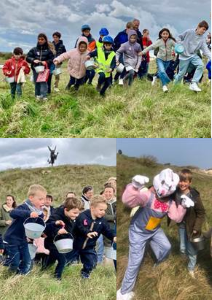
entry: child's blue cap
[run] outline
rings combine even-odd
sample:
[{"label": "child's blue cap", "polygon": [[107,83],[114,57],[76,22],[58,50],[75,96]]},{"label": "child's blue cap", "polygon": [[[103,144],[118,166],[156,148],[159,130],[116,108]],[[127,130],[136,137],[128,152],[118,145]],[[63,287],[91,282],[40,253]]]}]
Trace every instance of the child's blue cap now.
[{"label": "child's blue cap", "polygon": [[86,24],[82,26],[81,29],[82,31],[87,30],[91,30],[90,26]]},{"label": "child's blue cap", "polygon": [[99,30],[99,35],[103,36],[107,36],[109,34],[109,30],[108,32],[107,28],[101,28],[100,32]]}]

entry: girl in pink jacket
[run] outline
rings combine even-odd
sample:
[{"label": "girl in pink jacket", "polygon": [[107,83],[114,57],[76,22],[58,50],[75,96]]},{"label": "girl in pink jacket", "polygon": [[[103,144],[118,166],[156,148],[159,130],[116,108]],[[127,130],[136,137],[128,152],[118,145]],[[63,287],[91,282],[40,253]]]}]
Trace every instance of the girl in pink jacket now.
[{"label": "girl in pink jacket", "polygon": [[69,90],[72,85],[74,85],[75,90],[78,90],[80,85],[84,84],[84,78],[86,74],[85,61],[86,63],[86,57],[89,52],[87,49],[88,47],[88,41],[86,37],[80,37],[78,40],[76,48],[62,54],[55,59],[54,60],[54,64],[57,65],[64,61],[65,60],[69,59],[68,64],[68,71],[70,75],[70,80],[65,90]]}]

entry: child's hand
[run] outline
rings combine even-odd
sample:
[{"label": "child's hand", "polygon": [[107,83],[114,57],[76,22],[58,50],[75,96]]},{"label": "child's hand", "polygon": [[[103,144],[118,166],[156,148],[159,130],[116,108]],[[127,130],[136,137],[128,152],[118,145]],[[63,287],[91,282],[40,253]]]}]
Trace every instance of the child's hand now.
[{"label": "child's hand", "polygon": [[117,238],[115,237],[114,236],[113,242],[116,243],[117,242]]},{"label": "child's hand", "polygon": [[138,56],[142,56],[143,55],[141,51],[140,53],[139,51]]},{"label": "child's hand", "polygon": [[31,218],[35,218],[39,217],[38,213],[34,212],[33,211],[30,215]]},{"label": "child's hand", "polygon": [[121,63],[119,61],[116,61],[116,66],[117,66]]},{"label": "child's hand", "polygon": [[7,225],[11,225],[12,221],[13,220],[8,220],[5,222]]},{"label": "child's hand", "polygon": [[69,233],[63,228],[58,231],[58,235]]},{"label": "child's hand", "polygon": [[52,62],[56,65],[55,66],[59,65],[59,62],[56,60],[55,60]]},{"label": "child's hand", "polygon": [[22,67],[23,72],[26,68],[25,66],[22,66]]},{"label": "child's hand", "polygon": [[59,225],[64,227],[65,225],[65,223],[61,220],[57,220],[55,223],[55,225],[59,226],[57,225]]},{"label": "child's hand", "polygon": [[91,232],[87,234],[87,237],[91,238],[91,239],[96,236],[98,236],[98,233],[96,232]]},{"label": "child's hand", "polygon": [[109,73],[112,73],[113,70],[110,68],[110,70],[109,68],[107,72]]},{"label": "child's hand", "polygon": [[137,69],[136,67],[135,72],[138,73],[138,68]]},{"label": "child's hand", "polygon": [[86,56],[86,60],[90,60],[90,56]]},{"label": "child's hand", "polygon": [[3,254],[4,253],[4,249],[0,249],[0,254]]},{"label": "child's hand", "polygon": [[46,66],[46,62],[44,61],[41,62],[43,66]]},{"label": "child's hand", "polygon": [[36,64],[40,63],[40,61],[38,60],[34,60],[35,65]]}]

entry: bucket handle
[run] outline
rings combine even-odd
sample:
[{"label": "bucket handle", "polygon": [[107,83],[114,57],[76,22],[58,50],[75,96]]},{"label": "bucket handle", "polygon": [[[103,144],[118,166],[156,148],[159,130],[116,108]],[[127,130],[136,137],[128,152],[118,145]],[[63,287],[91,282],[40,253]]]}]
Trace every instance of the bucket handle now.
[{"label": "bucket handle", "polygon": [[42,220],[44,224],[43,226],[46,228],[46,225],[44,221],[41,217],[34,218],[30,217],[29,217],[24,221],[23,225],[25,225],[27,220],[30,219],[32,219],[37,220],[38,218]]},{"label": "bucket handle", "polygon": [[[72,234],[68,232],[69,233],[65,233],[71,237],[71,239],[73,239],[73,235]],[[55,241],[56,237],[60,236],[60,234],[56,234],[53,241],[55,244]]]}]

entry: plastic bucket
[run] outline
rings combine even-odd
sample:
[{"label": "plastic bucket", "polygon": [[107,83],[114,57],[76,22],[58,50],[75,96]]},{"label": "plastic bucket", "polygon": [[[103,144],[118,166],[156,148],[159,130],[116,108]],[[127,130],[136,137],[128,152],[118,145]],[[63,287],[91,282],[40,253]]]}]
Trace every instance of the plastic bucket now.
[{"label": "plastic bucket", "polygon": [[56,235],[54,239],[54,243],[59,253],[67,253],[72,251],[73,249],[73,239],[72,235],[68,233],[69,234]]},{"label": "plastic bucket", "polygon": [[[42,234],[45,228],[46,227],[44,222],[42,218],[38,217],[39,218],[30,218],[26,219],[24,223],[23,224],[25,229],[25,233],[27,237],[31,239],[35,239],[41,237]],[[28,220],[30,219],[31,221]]]},{"label": "plastic bucket", "polygon": [[184,46],[180,44],[175,44],[175,53],[180,54],[182,54],[184,51]]},{"label": "plastic bucket", "polygon": [[34,259],[36,254],[37,248],[38,247],[33,244],[28,244],[28,247],[31,259]]},{"label": "plastic bucket", "polygon": [[14,83],[15,81],[15,77],[5,77],[6,82],[9,83]]},{"label": "plastic bucket", "polygon": [[54,75],[56,76],[61,74],[62,72],[61,68],[56,68],[53,72]]},{"label": "plastic bucket", "polygon": [[105,256],[110,259],[115,260],[116,260],[116,250],[114,250],[112,246],[110,247],[105,247]]},{"label": "plastic bucket", "polygon": [[197,251],[203,250],[205,245],[204,240],[206,239],[202,236],[198,237],[195,238],[191,237],[190,240],[191,243]]},{"label": "plastic bucket", "polygon": [[36,73],[40,73],[44,71],[44,69],[45,69],[43,65],[41,66],[36,66],[35,69]]},{"label": "plastic bucket", "polygon": [[85,66],[87,70],[93,70],[95,67],[95,62],[93,60],[89,60],[85,62]]},{"label": "plastic bucket", "polygon": [[122,73],[123,72],[125,67],[124,66],[121,62],[117,67],[116,69],[118,73]]},{"label": "plastic bucket", "polygon": [[129,72],[130,70],[134,70],[133,67],[129,66],[127,68],[126,66],[126,71]]}]

